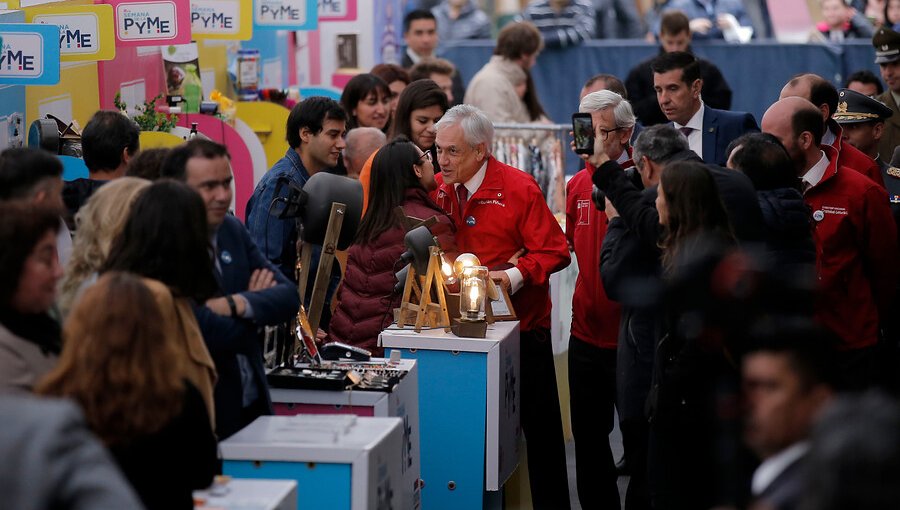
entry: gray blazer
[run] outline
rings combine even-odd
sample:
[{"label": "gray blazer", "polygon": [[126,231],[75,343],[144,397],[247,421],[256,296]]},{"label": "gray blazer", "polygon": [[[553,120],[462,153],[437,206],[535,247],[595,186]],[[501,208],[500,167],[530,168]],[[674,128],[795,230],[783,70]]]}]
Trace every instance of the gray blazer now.
[{"label": "gray blazer", "polygon": [[141,503],[107,451],[90,432],[79,409],[70,401],[5,395],[0,397],[0,416],[4,425],[0,428],[0,458],[5,459],[0,465],[0,493],[3,499],[2,507],[20,510],[45,510],[54,509],[77,510],[118,510],[143,509]]},{"label": "gray blazer", "polygon": [[57,359],[56,354],[44,354],[37,345],[17,336],[0,324],[0,394],[9,393],[30,393],[37,382],[56,365]]}]

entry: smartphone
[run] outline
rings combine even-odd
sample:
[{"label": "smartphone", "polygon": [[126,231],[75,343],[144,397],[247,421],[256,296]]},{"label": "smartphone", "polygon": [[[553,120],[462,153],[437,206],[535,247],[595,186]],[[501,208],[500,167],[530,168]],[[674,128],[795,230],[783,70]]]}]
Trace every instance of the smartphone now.
[{"label": "smartphone", "polygon": [[591,113],[573,113],[572,118],[575,149],[576,154],[593,154],[594,138],[594,134]]}]

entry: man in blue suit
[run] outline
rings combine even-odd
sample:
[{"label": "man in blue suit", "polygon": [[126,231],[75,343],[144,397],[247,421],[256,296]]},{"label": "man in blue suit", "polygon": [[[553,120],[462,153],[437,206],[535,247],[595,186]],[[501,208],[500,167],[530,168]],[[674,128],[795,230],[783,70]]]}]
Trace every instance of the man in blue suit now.
[{"label": "man in blue suit", "polygon": [[660,107],[667,119],[687,137],[690,148],[708,164],[725,165],[727,158],[726,149],[731,141],[748,132],[759,132],[758,124],[751,114],[744,112],[734,112],[709,108],[704,104],[700,93],[702,86],[699,64],[694,56],[685,52],[672,52],[659,55],[650,65],[654,74],[654,87]]},{"label": "man in blue suit", "polygon": [[233,178],[228,154],[225,147],[209,140],[196,138],[172,151],[163,164],[161,175],[184,181],[201,195],[206,206],[213,255],[221,296],[211,299],[203,306],[195,306],[195,314],[218,373],[214,394],[216,413],[216,431],[220,439],[230,436],[261,415],[273,412],[264,370],[259,327],[290,321],[299,309],[299,296],[293,283],[262,255],[244,226],[228,212],[232,197],[231,183]]}]

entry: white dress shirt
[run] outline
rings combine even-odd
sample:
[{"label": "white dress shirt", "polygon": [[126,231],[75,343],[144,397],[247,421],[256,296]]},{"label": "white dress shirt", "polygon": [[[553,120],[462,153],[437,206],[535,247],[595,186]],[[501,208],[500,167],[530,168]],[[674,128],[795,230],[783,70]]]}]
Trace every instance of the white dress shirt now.
[{"label": "white dress shirt", "polygon": [[689,148],[696,153],[699,157],[703,158],[703,120],[705,108],[705,104],[701,101],[700,108],[691,118],[685,126],[673,121],[673,124],[675,128],[680,130],[685,127],[692,128],[692,130],[687,137],[689,144]]},{"label": "white dress shirt", "polygon": [[753,496],[757,496],[767,489],[775,479],[776,479],[792,464],[806,454],[809,449],[809,444],[805,441],[801,441],[793,445],[771,457],[763,461],[753,474],[751,487]]},{"label": "white dress shirt", "polygon": [[807,171],[802,178],[804,184],[804,193],[809,188],[811,188],[819,184],[824,176],[830,162],[827,158],[824,152],[821,152],[821,157],[817,163]]}]

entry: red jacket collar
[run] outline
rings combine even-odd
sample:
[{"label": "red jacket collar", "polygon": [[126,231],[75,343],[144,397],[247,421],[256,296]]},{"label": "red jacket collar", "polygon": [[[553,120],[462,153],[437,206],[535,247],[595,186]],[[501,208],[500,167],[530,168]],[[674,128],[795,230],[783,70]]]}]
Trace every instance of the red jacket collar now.
[{"label": "red jacket collar", "polygon": [[821,148],[829,162],[828,166],[822,178],[817,187],[836,175],[838,170],[837,164],[838,158],[838,152],[834,147],[827,145],[822,145]]},{"label": "red jacket collar", "polygon": [[[492,156],[489,157],[484,179],[481,185],[476,192],[470,199],[478,195],[487,190],[503,190],[504,180],[499,168],[503,164],[497,160]],[[454,195],[454,185],[443,182],[442,176],[438,194]]]}]

